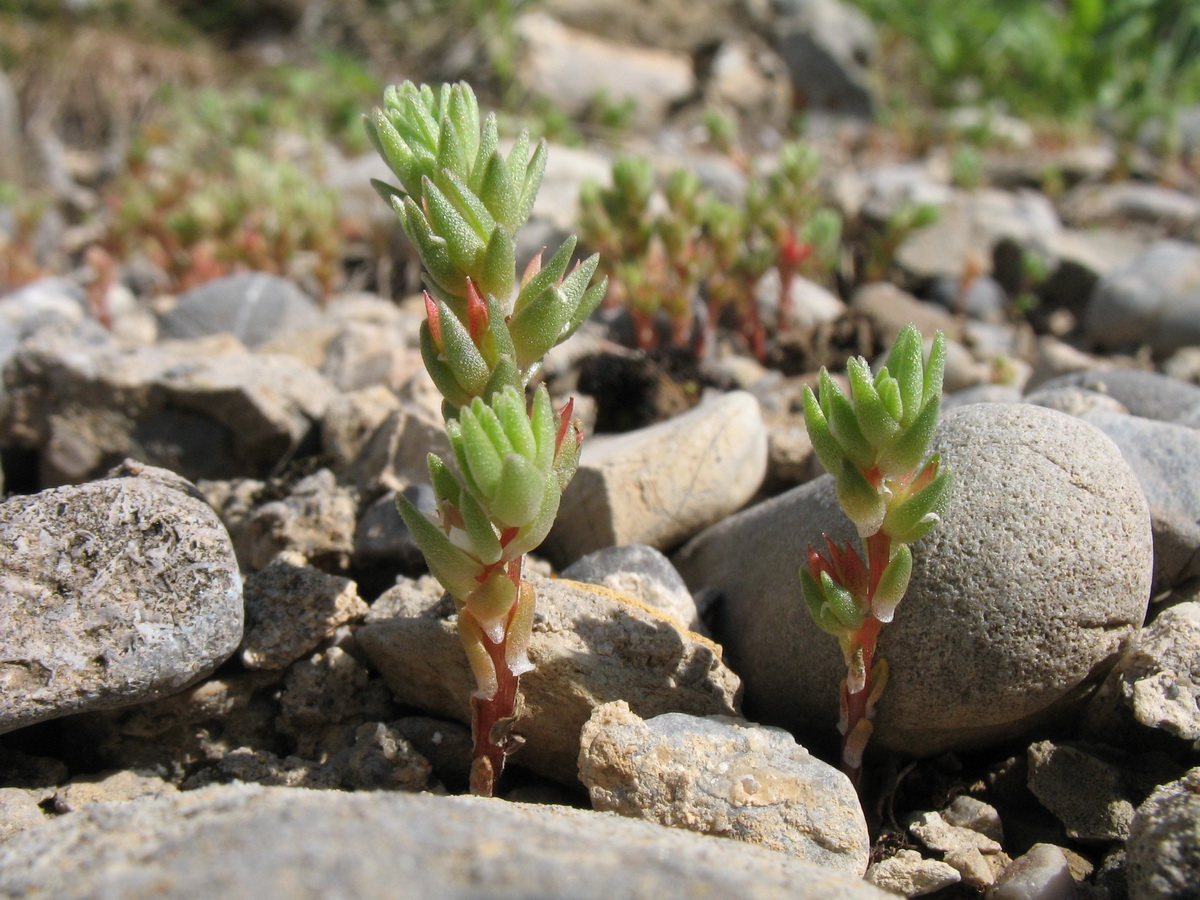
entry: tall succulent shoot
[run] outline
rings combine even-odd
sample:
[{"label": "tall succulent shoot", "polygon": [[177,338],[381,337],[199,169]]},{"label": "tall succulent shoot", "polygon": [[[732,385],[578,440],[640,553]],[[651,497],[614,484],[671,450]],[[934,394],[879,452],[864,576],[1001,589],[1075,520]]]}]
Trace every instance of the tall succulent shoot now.
[{"label": "tall succulent shoot", "polygon": [[937,332],[928,359],[924,359],[921,333],[910,323],[900,333],[884,365],[873,375],[865,358],[852,358],[846,368],[851,390],[848,398],[824,368],[820,371],[819,396],[807,387],[803,396],[806,425],[815,451],[826,470],[835,477],[838,502],[855,525],[865,548],[866,560],[850,541],[841,547],[826,536],[825,554],[809,546],[807,565],[799,570],[803,594],[812,618],[821,629],[837,637],[848,668],[841,689],[842,766],[857,782],[865,748],[871,735],[874,708],[887,682],[887,661],[875,655],[876,641],[882,625],[890,622],[908,586],[913,558],[909,545],[921,539],[940,522],[951,496],[951,474],[929,450],[938,422],[945,356],[945,338]]},{"label": "tall succulent shoot", "polygon": [[526,389],[547,350],[571,335],[602,300],[605,283],[591,284],[598,262],[596,255],[570,268],[576,238],[569,238],[546,262],[539,253],[517,278],[514,237],[530,215],[545,166],[547,150],[544,140],[532,146],[523,132],[507,155],[500,151],[495,114],[481,121],[475,93],[464,83],[433,88],[408,82],[386,89],[383,106],[364,118],[368,134],[399,182],[399,187],[375,181],[375,189],[392,205],[425,266],[427,318],[420,330],[422,360],[443,397],[442,410],[457,472],[432,453],[428,463],[438,508],[428,517],[401,495],[398,508],[434,575],[452,597],[458,610],[458,630],[477,684],[472,699],[474,749],[471,784],[473,792],[490,796],[507,757],[521,742],[511,729],[518,714],[518,677],[532,668],[528,655],[534,611],[534,589],[522,579],[522,556],[542,542],[556,517],[561,494],[576,470],[582,436],[580,422],[571,418],[572,402],[556,415],[545,387],[539,386],[527,406]]}]

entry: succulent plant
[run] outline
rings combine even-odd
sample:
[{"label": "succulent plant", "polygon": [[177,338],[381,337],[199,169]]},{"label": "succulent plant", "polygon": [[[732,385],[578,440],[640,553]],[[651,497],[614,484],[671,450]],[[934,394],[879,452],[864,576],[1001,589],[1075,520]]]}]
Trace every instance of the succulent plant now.
[{"label": "succulent plant", "polygon": [[856,781],[871,733],[874,708],[887,681],[887,662],[874,654],[880,627],[891,621],[908,585],[914,559],[910,547],[938,525],[951,499],[952,474],[930,450],[939,415],[946,341],[938,331],[926,360],[920,333],[911,323],[900,332],[885,363],[873,376],[867,361],[859,356],[848,361],[849,398],[823,367],[820,374],[819,396],[807,387],[804,394],[804,416],[813,447],[824,468],[834,476],[839,504],[854,524],[865,547],[865,560],[850,542],[841,547],[827,537],[825,555],[810,546],[807,563],[799,572],[804,598],[816,625],[838,639],[848,670],[841,689],[842,764]]},{"label": "succulent plant", "polygon": [[537,387],[527,408],[526,391],[546,351],[572,334],[603,299],[605,282],[591,283],[599,261],[597,255],[571,266],[576,240],[570,237],[547,261],[539,253],[517,278],[515,236],[531,212],[546,162],[546,142],[531,146],[524,132],[506,156],[500,151],[495,115],[482,120],[474,92],[464,83],[433,88],[408,82],[386,89],[383,106],[365,118],[368,134],[400,183],[398,187],[375,181],[376,190],[392,205],[425,266],[427,320],[421,325],[420,344],[426,368],[443,397],[443,413],[458,473],[433,454],[428,461],[437,507],[428,517],[400,494],[399,510],[431,570],[456,603],[458,628],[477,686],[471,701],[474,750],[471,783],[474,792],[491,795],[506,758],[521,742],[511,730],[519,712],[518,677],[532,668],[528,655],[535,600],[532,587],[521,578],[523,555],[541,543],[555,519],[562,492],[577,468],[583,428],[572,416],[572,402],[555,415],[545,386]]}]

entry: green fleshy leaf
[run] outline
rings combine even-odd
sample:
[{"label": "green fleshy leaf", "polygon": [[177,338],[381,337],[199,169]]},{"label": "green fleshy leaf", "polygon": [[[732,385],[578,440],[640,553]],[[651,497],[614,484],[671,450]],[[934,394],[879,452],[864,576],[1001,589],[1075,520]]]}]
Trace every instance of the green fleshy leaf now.
[{"label": "green fleshy leaf", "polygon": [[876,378],[875,384],[877,392],[884,407],[890,417],[898,422],[903,418],[903,406],[898,383],[888,372],[887,367],[883,366]]},{"label": "green fleshy leaf", "polygon": [[572,306],[557,288],[551,288],[510,319],[509,326],[517,352],[517,366],[523,369],[542,358],[557,342],[569,317]]},{"label": "green fleshy leaf", "polygon": [[449,257],[455,267],[465,275],[476,275],[486,249],[484,241],[471,227],[462,215],[430,179],[424,178],[422,184],[423,198],[429,213],[429,224],[434,233],[444,240]]},{"label": "green fleshy leaf", "polygon": [[820,576],[821,591],[826,601],[826,606],[846,629],[856,630],[862,626],[865,618],[857,600],[850,591],[833,580],[828,572],[821,571]]},{"label": "green fleshy leaf", "polygon": [[[451,88],[448,102],[441,110],[445,122],[449,123],[454,146],[454,165],[444,167],[465,178],[469,173],[469,167],[475,158],[478,151],[479,141],[479,111],[477,101],[473,91],[466,82],[460,82]],[[445,127],[440,133],[445,135]]]},{"label": "green fleshy leaf", "polygon": [[872,598],[871,609],[873,616],[881,622],[888,623],[892,621],[895,609],[905,594],[911,575],[913,560],[911,550],[903,543],[895,550],[892,558],[884,569]]},{"label": "green fleshy leaf", "polygon": [[541,506],[532,520],[527,524],[521,527],[517,535],[507,546],[506,551],[510,557],[530,552],[538,547],[546,537],[556,518],[561,498],[561,490],[556,478],[546,478]]},{"label": "green fleshy leaf", "polygon": [[548,261],[544,261],[541,269],[521,289],[512,315],[520,314],[526,307],[563,278],[576,246],[577,238],[571,234]]},{"label": "green fleshy leaf", "polygon": [[572,308],[577,305],[591,280],[599,263],[599,254],[595,254],[582,261],[563,280],[559,288],[563,295],[569,302]]},{"label": "green fleshy leaf", "polygon": [[499,392],[509,389],[522,392],[524,388],[524,383],[511,355],[503,355],[498,360],[492,372],[487,385],[481,395],[485,403],[491,403],[493,399]]},{"label": "green fleshy leaf", "polygon": [[433,343],[427,322],[423,322],[420,331],[420,350],[425,367],[438,390],[449,404],[457,409],[470,402],[472,396],[463,389],[449,365],[441,359],[437,349]]},{"label": "green fleshy leaf", "polygon": [[[820,626],[822,619],[822,614],[826,607],[826,600],[821,590],[819,583],[815,580],[806,566],[801,566],[799,570],[802,591],[802,595],[812,619]],[[840,632],[840,623],[838,623]]]},{"label": "green fleshy leaf", "polygon": [[875,387],[868,364],[860,357],[848,359],[847,372],[850,382],[852,403],[861,432],[873,447],[878,448],[886,446],[899,434],[900,425],[889,413]]},{"label": "green fleshy leaf", "polygon": [[457,507],[462,493],[462,486],[455,475],[437,455],[430,453],[427,458],[427,463],[431,478],[431,483],[434,489],[435,495],[438,499]]},{"label": "green fleshy leaf", "polygon": [[454,374],[457,381],[463,390],[472,396],[480,395],[487,385],[490,373],[487,363],[471,338],[466,326],[462,322],[442,301],[435,299],[434,303],[438,305],[442,340],[444,347],[444,361]]},{"label": "green fleshy leaf", "polygon": [[457,597],[463,598],[476,588],[475,576],[481,573],[482,567],[464,551],[453,545],[442,531],[420,512],[402,492],[396,492],[397,508],[414,541],[421,550],[430,571],[446,590]]},{"label": "green fleshy leaf", "polygon": [[883,523],[883,530],[894,542],[906,544],[919,540],[930,532],[941,520],[949,503],[952,487],[952,477],[949,469],[944,469],[923,489],[888,511]]},{"label": "green fleshy leaf", "polygon": [[825,413],[831,432],[837,441],[844,455],[856,466],[862,469],[869,469],[874,463],[876,454],[859,427],[854,408],[829,375],[822,369],[820,388],[821,393],[820,398],[822,409]]},{"label": "green fleshy leaf", "polygon": [[486,565],[494,564],[501,559],[502,549],[490,519],[474,497],[469,493],[463,492],[458,507],[463,517],[464,527],[475,556]]},{"label": "green fleshy leaf", "polygon": [[537,447],[531,421],[526,411],[523,396],[515,391],[505,391],[494,398],[491,405],[515,453],[532,462],[537,457]]},{"label": "green fleshy leaf", "polygon": [[855,525],[860,537],[866,538],[876,533],[885,519],[886,507],[883,497],[853,465],[845,465],[836,477],[836,495],[842,508]]},{"label": "green fleshy leaf", "polygon": [[520,216],[521,206],[521,194],[517,182],[511,177],[508,165],[497,149],[484,163],[479,194],[494,218],[505,230],[513,238],[523,223]]},{"label": "green fleshy leaf", "polygon": [[503,629],[517,596],[517,587],[503,572],[495,572],[480,585],[467,598],[466,606],[493,643],[498,643],[503,640],[504,633]]},{"label": "green fleshy leaf", "polygon": [[486,434],[487,434],[492,446],[502,458],[513,452],[513,448],[494,409],[479,399],[472,402],[472,411]]},{"label": "green fleshy leaf", "polygon": [[815,394],[810,387],[805,386],[803,393],[803,403],[806,426],[815,453],[825,469],[836,477],[845,462],[840,446],[830,431],[828,423]]},{"label": "green fleshy leaf", "polygon": [[488,312],[488,327],[481,339],[487,349],[485,358],[493,368],[499,364],[500,359],[507,357],[511,361],[515,360],[516,350],[506,320],[506,316],[496,297],[487,293],[485,300]]},{"label": "green fleshy leaf", "polygon": [[[468,183],[471,189],[488,205],[487,192],[484,186],[485,182],[485,173],[488,162],[496,153],[498,142],[498,133],[497,118],[495,113],[489,113],[484,121],[481,133],[479,146]],[[502,219],[493,210],[492,215],[499,220]]]},{"label": "green fleshy leaf", "polygon": [[920,333],[912,323],[908,323],[900,332],[888,356],[887,363],[889,371],[898,383],[902,405],[901,425],[907,426],[913,421],[921,408],[924,386],[922,343]]},{"label": "green fleshy leaf", "polygon": [[939,331],[935,334],[928,361],[925,367],[923,387],[923,403],[928,404],[941,398],[946,354],[946,342],[945,335]]},{"label": "green fleshy leaf", "polygon": [[583,323],[587,320],[603,301],[607,293],[608,283],[608,278],[605,276],[586,290],[571,315],[566,327],[559,337],[560,344],[574,334]]},{"label": "green fleshy leaf", "polygon": [[548,143],[542,138],[537,144],[527,166],[523,173],[523,179],[517,183],[523,184],[520,202],[517,210],[519,223],[524,224],[531,214],[544,173],[548,156]]},{"label": "green fleshy leaf", "polygon": [[508,315],[516,284],[516,274],[515,245],[509,235],[499,226],[491,231],[479,272],[479,289],[485,296],[491,295],[503,304],[499,309],[501,313],[500,325],[503,325],[503,317]]},{"label": "green fleshy leaf", "polygon": [[439,185],[446,197],[460,213],[466,222],[481,240],[488,241],[497,223],[480,198],[470,189],[462,178],[451,170],[446,170],[444,177]]},{"label": "green fleshy leaf", "polygon": [[377,152],[401,182],[407,192],[419,185],[414,154],[383,110],[377,110],[364,118],[364,125],[368,135]]},{"label": "green fleshy leaf", "polygon": [[372,178],[370,182],[375,192],[391,206],[396,200],[402,202],[402,199],[405,195],[404,191],[380,180]]},{"label": "green fleshy leaf", "polygon": [[535,465],[542,471],[549,471],[553,463],[558,424],[557,418],[554,414],[548,391],[544,385],[540,385],[534,395],[530,418],[532,430],[536,443]]},{"label": "green fleshy leaf", "polygon": [[926,457],[935,435],[940,408],[940,399],[934,398],[922,408],[917,417],[894,443],[880,454],[878,464],[881,472],[888,478],[896,478],[915,471],[919,468]]},{"label": "green fleshy leaf", "polygon": [[405,232],[416,248],[429,277],[444,290],[455,295],[465,295],[465,280],[459,267],[452,261],[446,241],[435,233],[416,202],[407,194],[402,200],[393,199],[393,207],[398,214]]},{"label": "green fleshy leaf", "polygon": [[529,524],[537,515],[544,497],[546,482],[551,476],[537,469],[533,462],[515,453],[511,453],[504,458],[501,478],[497,490],[490,503],[490,508],[498,523],[506,527],[519,527]]},{"label": "green fleshy leaf", "polygon": [[493,444],[489,434],[480,421],[476,411],[487,408],[477,399],[460,411],[458,421],[461,436],[458,442],[452,441],[458,457],[460,470],[477,486],[478,490],[472,490],[478,497],[489,498],[495,494],[501,476],[503,464],[502,457]]}]

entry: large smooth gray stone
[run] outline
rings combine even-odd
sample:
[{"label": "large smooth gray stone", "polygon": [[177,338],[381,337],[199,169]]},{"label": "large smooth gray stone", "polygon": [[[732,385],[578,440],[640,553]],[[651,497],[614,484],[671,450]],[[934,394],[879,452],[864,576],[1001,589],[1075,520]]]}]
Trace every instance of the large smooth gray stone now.
[{"label": "large smooth gray stone", "polygon": [[[879,708],[874,739],[881,746],[920,755],[987,744],[1019,733],[1084,696],[1090,683],[1107,669],[1142,623],[1148,602],[1152,560],[1149,515],[1138,483],[1114,444],[1096,428],[1061,413],[1025,404],[979,404],[946,412],[934,445],[955,473],[955,492],[943,524],[914,546],[914,570],[908,593],[880,638],[879,649],[892,671]],[[825,476],[707,529],[681,551],[675,562],[693,590],[710,584],[725,595],[716,633],[745,683],[747,714],[760,721],[782,725],[802,735],[807,746],[833,733],[844,664],[835,640],[815,627],[804,604],[797,574],[810,544],[821,545],[822,531],[845,541],[854,531],[835,500],[831,477]]]},{"label": "large smooth gray stone", "polygon": [[1102,278],[1095,288],[1088,303],[1083,322],[1086,335],[1096,346],[1106,348],[1147,345],[1156,353],[1167,354],[1183,346],[1200,343],[1200,247],[1192,243],[1174,240],[1165,240],[1153,245],[1144,252]]},{"label": "large smooth gray stone", "polygon": [[475,798],[396,793],[319,791],[239,785],[217,787],[158,799],[95,805],[17,835],[0,848],[0,897],[49,900],[119,897],[125,900],[364,900],[394,896],[410,900],[653,900],[736,897],[746,900],[884,900],[891,896],[857,879],[768,850],[603,813]]},{"label": "large smooth gray stone", "polygon": [[233,334],[247,347],[255,347],[281,335],[316,324],[321,317],[317,303],[291,282],[274,274],[259,272],[233,274],[207,282],[184,293],[174,308],[162,316],[159,333],[165,338],[186,339],[208,336],[225,332]]},{"label": "large smooth gray stone", "polygon": [[127,463],[112,479],[15,497],[0,505],[0,609],[0,733],[71,713],[128,705],[169,695],[210,673],[238,647],[243,625],[241,581],[229,538],[216,515],[187,482],[168,472]]}]

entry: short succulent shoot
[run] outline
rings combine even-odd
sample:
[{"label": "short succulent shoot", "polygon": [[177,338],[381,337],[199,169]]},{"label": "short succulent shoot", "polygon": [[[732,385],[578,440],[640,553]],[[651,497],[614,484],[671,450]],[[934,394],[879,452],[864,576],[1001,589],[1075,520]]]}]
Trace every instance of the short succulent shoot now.
[{"label": "short succulent shoot", "polygon": [[911,323],[900,332],[883,366],[874,375],[865,359],[856,357],[847,363],[848,397],[824,368],[820,371],[819,395],[806,387],[803,400],[806,425],[815,451],[823,466],[834,476],[838,500],[865,545],[865,560],[850,542],[841,547],[827,538],[825,555],[810,547],[807,564],[799,572],[805,602],[817,626],[838,638],[848,669],[841,693],[842,763],[856,781],[861,769],[863,751],[871,735],[874,707],[887,679],[886,661],[874,655],[880,626],[891,621],[908,585],[914,559],[909,545],[921,539],[940,522],[951,497],[951,473],[930,450],[938,419],[945,359],[945,337],[938,331],[926,360],[920,333]]},{"label": "short succulent shoot", "polygon": [[521,578],[523,555],[540,544],[554,522],[562,492],[575,472],[583,433],[570,402],[556,415],[545,387],[538,386],[528,407],[524,394],[545,353],[577,330],[604,297],[605,282],[592,283],[598,256],[572,264],[576,241],[572,236],[546,261],[539,253],[517,278],[515,236],[530,215],[547,159],[544,140],[531,147],[524,132],[506,156],[500,150],[494,113],[481,121],[475,93],[464,83],[433,88],[408,82],[386,90],[383,106],[364,118],[368,134],[400,184],[372,183],[391,205],[424,264],[426,321],[421,325],[420,344],[424,365],[443,398],[442,410],[457,472],[431,454],[428,467],[438,505],[428,517],[400,494],[398,508],[433,574],[452,597],[458,611],[458,629],[477,685],[472,702],[474,749],[471,783],[474,792],[491,795],[507,756],[521,743],[511,730],[518,714],[518,678],[532,668],[528,656],[535,598],[532,587]]}]

